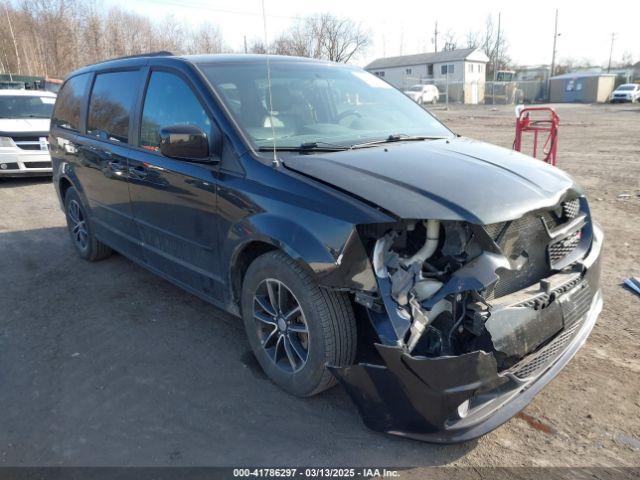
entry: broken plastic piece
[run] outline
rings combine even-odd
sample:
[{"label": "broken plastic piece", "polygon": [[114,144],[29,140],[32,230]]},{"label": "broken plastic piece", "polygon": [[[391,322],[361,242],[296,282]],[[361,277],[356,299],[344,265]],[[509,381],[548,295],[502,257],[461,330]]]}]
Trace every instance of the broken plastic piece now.
[{"label": "broken plastic piece", "polygon": [[640,282],[637,278],[633,277],[629,277],[631,278],[624,279],[624,283],[630,290],[639,295],[640,295]]}]

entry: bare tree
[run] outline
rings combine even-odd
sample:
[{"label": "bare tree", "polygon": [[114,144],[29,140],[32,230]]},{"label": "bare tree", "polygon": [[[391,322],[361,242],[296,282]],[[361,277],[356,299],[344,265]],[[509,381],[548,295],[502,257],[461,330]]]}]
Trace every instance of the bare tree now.
[{"label": "bare tree", "polygon": [[328,13],[310,17],[305,21],[308,29],[312,32],[316,47],[316,56],[318,57],[337,62],[347,63],[359,52],[365,49],[370,43],[370,34],[357,24],[350,19],[337,17]]},{"label": "bare tree", "polygon": [[634,59],[633,55],[630,51],[626,51],[622,54],[621,61],[616,63],[616,65],[620,68],[625,68],[632,67],[634,63]]},{"label": "bare tree", "polygon": [[166,16],[156,28],[156,36],[158,40],[158,49],[177,53],[181,52],[185,50],[185,30],[184,26],[177,22],[174,17]]},{"label": "bare tree", "polygon": [[508,52],[508,42],[503,28],[499,33],[492,16],[490,15],[485,18],[485,24],[483,29],[479,31],[469,31],[466,35],[467,48],[481,48],[489,58],[489,64],[487,70],[488,77],[492,77],[494,73],[494,69],[498,70],[508,68],[511,62]]},{"label": "bare tree", "polygon": [[455,50],[457,47],[457,37],[454,31],[450,29],[444,34],[444,46],[443,51],[448,51]]},{"label": "bare tree", "polygon": [[326,13],[307,17],[296,24],[273,41],[269,48],[274,54],[291,55],[330,60],[332,61],[346,63],[359,54],[370,44],[370,33],[350,19],[338,17],[332,14]]},{"label": "bare tree", "polygon": [[[0,70],[4,72],[62,77],[80,66],[111,58],[153,51],[166,50],[176,53],[220,53],[228,50],[221,31],[217,25],[206,22],[195,28],[191,28],[169,16],[159,21],[116,7],[105,10],[99,0],[0,0]],[[326,59],[338,62],[350,62],[370,44],[370,34],[352,20],[325,13],[300,19],[267,47],[261,40],[254,40],[246,49],[253,53],[274,53]]]},{"label": "bare tree", "polygon": [[263,54],[267,53],[267,48],[262,40],[257,39],[253,39],[249,44],[247,48],[248,53],[253,54]]},{"label": "bare tree", "polygon": [[223,38],[220,29],[215,25],[209,22],[201,24],[200,28],[191,34],[187,47],[187,52],[194,54],[212,54],[221,53],[227,50],[224,44]]},{"label": "bare tree", "polygon": [[566,57],[561,59],[557,62],[554,74],[558,75],[571,72],[577,70],[593,68],[593,67],[589,59],[585,58],[578,59],[571,57]]},{"label": "bare tree", "polygon": [[272,42],[271,49],[274,53],[281,55],[286,55],[316,58],[318,49],[317,41],[314,37],[313,30],[306,20],[303,24],[299,22]]}]

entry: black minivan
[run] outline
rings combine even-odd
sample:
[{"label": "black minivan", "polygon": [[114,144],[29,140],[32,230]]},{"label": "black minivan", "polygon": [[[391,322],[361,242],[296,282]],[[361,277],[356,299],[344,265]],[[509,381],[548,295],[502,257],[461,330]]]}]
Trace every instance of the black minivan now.
[{"label": "black minivan", "polygon": [[339,382],[355,402],[366,424],[372,429],[434,442],[455,442],[477,437],[499,426],[523,408],[561,370],[586,340],[602,307],[599,264],[603,235],[592,219],[584,193],[563,171],[518,153],[455,135],[432,115],[383,80],[359,68],[303,58],[251,55],[173,56],[165,53],[112,60],[83,68],[69,75],[59,93],[52,118],[50,141],[54,181],[77,253],[90,262],[107,258],[113,250],[243,320],[251,348],[267,375],[284,390],[300,397],[316,394]]}]

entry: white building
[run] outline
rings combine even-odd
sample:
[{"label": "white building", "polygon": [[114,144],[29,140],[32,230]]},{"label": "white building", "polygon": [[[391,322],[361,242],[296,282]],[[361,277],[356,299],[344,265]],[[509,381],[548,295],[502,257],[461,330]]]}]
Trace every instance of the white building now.
[{"label": "white building", "polygon": [[464,101],[464,103],[478,103],[483,100],[486,69],[489,58],[479,49],[469,48],[446,51],[391,57],[376,59],[365,67],[366,70],[379,76],[397,88],[405,90],[413,85],[431,83],[436,85],[443,94],[446,90],[448,84],[450,101]]}]

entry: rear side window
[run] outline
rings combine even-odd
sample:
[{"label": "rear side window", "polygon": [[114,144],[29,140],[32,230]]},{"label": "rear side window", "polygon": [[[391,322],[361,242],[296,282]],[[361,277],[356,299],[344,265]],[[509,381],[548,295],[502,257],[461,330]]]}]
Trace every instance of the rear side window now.
[{"label": "rear side window", "polygon": [[87,128],[87,134],[106,140],[127,143],[131,114],[138,91],[140,74],[138,70],[97,74],[90,98]]},{"label": "rear side window", "polygon": [[74,131],[79,131],[83,101],[89,77],[89,74],[82,74],[69,79],[63,86],[58,94],[52,121],[52,126]]},{"label": "rear side window", "polygon": [[160,139],[159,132],[162,127],[184,124],[191,124],[199,127],[209,136],[211,132],[211,121],[203,107],[189,86],[177,75],[165,72],[157,71],[152,73],[147,90],[143,110],[140,135],[140,146],[153,151],[159,151]]}]

